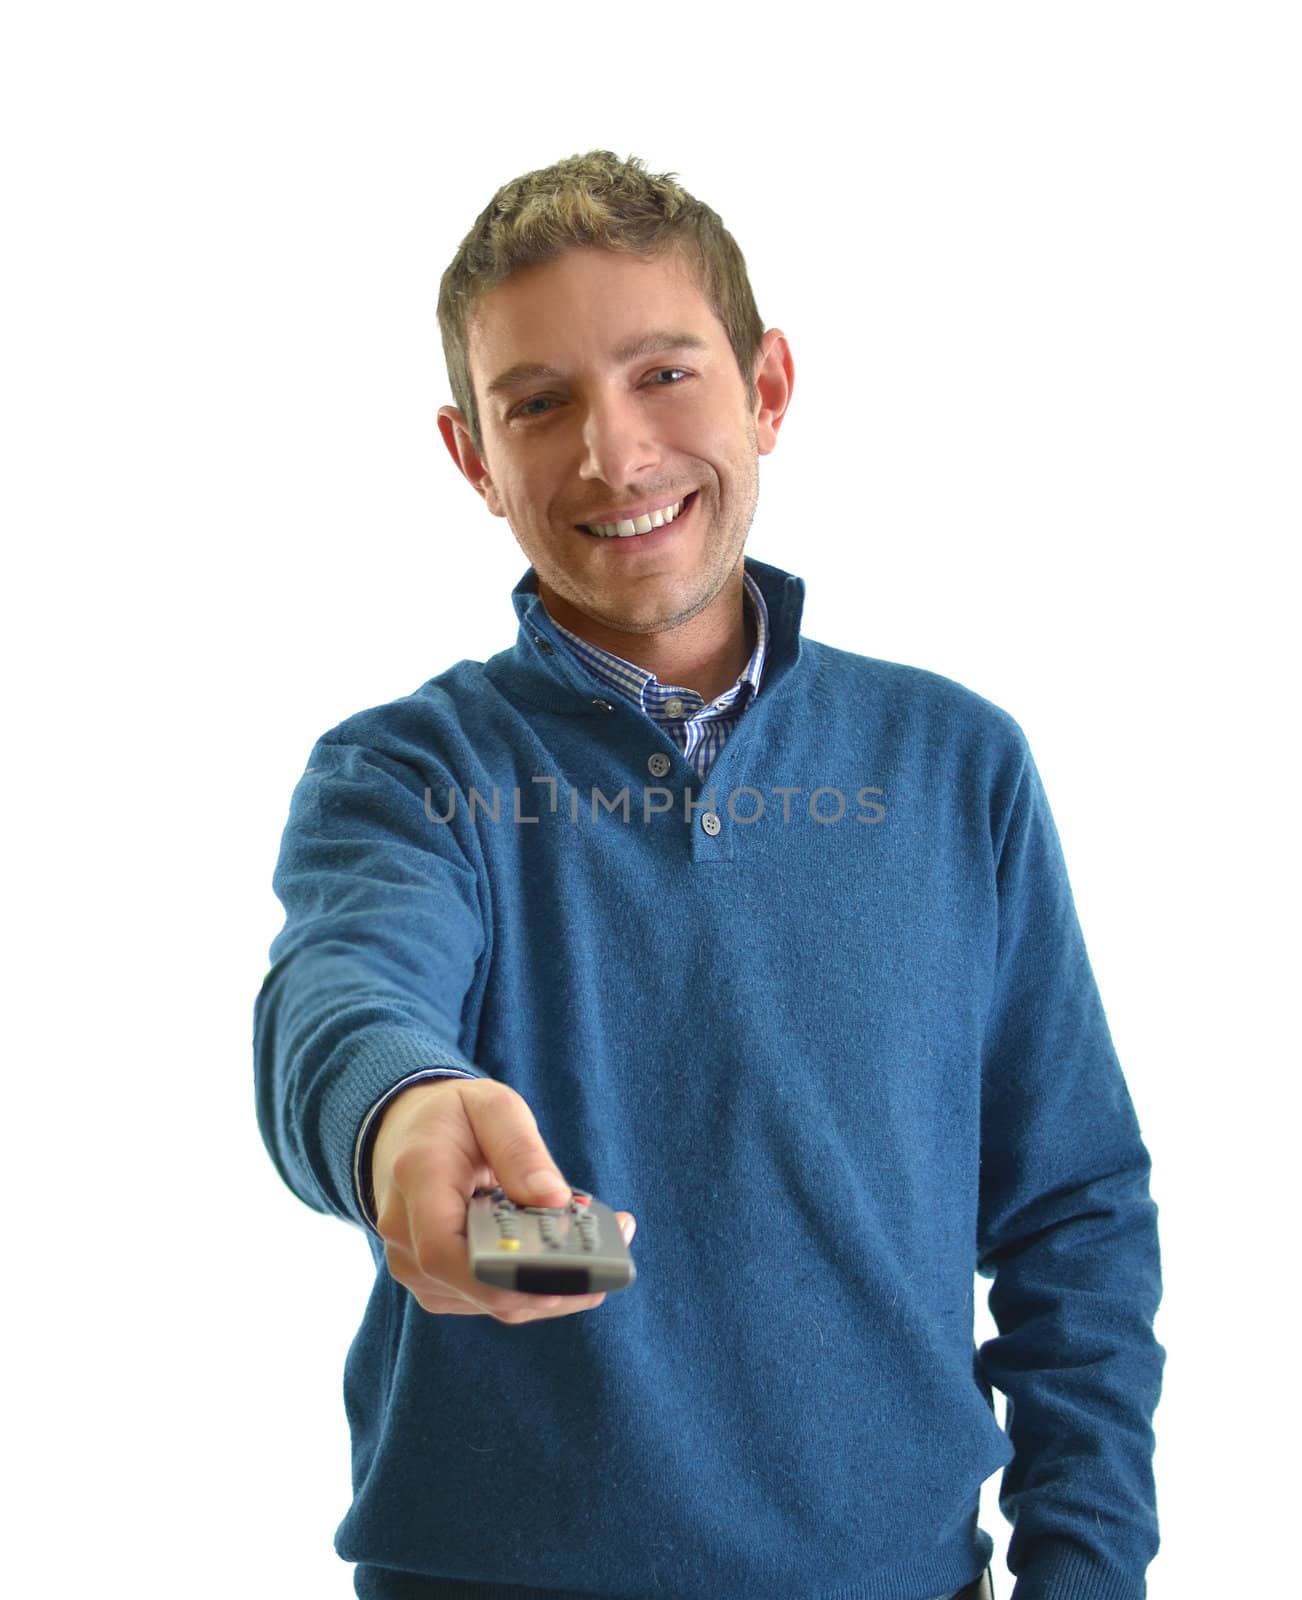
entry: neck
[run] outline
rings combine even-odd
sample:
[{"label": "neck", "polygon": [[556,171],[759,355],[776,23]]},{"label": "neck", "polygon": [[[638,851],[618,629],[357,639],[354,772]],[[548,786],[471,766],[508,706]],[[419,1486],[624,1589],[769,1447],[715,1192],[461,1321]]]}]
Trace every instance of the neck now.
[{"label": "neck", "polygon": [[693,690],[707,702],[735,685],[755,648],[756,631],[741,573],[702,613],[677,627],[656,633],[628,633],[600,624],[539,585],[545,608],[554,620],[579,637],[652,674],[663,685]]}]

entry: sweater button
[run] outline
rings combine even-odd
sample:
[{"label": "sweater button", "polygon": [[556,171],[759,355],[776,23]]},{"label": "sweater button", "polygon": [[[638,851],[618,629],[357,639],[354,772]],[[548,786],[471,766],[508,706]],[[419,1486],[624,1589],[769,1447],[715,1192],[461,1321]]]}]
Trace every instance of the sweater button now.
[{"label": "sweater button", "polygon": [[549,655],[553,653],[553,647],[549,641],[539,636],[535,636],[535,642],[542,654]]},{"label": "sweater button", "polygon": [[610,713],[614,712],[615,708],[611,703],[603,699],[597,698],[592,700],[592,705],[603,710]]},{"label": "sweater button", "polygon": [[701,824],[705,832],[712,837],[717,835],[721,829],[721,820],[718,815],[712,812],[705,812],[701,818]]},{"label": "sweater button", "polygon": [[670,758],[664,752],[654,752],[648,758],[648,769],[653,776],[660,777],[665,775],[670,767]]}]

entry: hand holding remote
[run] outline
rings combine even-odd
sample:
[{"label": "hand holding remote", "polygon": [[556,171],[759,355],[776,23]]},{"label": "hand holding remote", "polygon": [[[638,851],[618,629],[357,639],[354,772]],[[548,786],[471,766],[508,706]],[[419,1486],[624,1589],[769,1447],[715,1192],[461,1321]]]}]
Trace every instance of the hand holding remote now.
[{"label": "hand holding remote", "polygon": [[[493,1288],[471,1275],[467,1244],[467,1208],[476,1190],[499,1186],[520,1206],[567,1206],[572,1194],[547,1150],[530,1109],[519,1093],[497,1080],[446,1078],[422,1081],[401,1092],[384,1111],[372,1154],[372,1180],[377,1206],[377,1223],[390,1273],[431,1314],[488,1315],[509,1325],[571,1314],[601,1305],[606,1294],[548,1295]],[[616,1213],[625,1245],[631,1240],[637,1224],[630,1213]],[[527,1181],[537,1172],[552,1174],[537,1188]]]}]

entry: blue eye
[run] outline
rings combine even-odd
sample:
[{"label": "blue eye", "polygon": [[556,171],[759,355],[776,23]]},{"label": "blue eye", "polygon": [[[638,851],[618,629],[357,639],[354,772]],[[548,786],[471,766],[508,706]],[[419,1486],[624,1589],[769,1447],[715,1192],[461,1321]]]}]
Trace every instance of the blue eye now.
[{"label": "blue eye", "polygon": [[[552,404],[548,396],[538,396],[520,404],[510,414],[511,418],[518,416],[525,419],[549,414],[537,411],[530,412],[526,408],[539,404]],[[683,379],[690,375],[685,369],[673,368],[657,369],[652,376],[657,378],[674,373],[681,374]],[[678,383],[668,385],[660,384],[652,384],[658,387],[677,387]]]}]

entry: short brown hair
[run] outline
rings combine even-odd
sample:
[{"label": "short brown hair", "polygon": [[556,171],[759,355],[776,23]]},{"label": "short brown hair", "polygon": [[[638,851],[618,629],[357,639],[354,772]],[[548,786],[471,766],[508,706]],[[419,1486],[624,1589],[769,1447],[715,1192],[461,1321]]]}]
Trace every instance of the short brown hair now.
[{"label": "short brown hair", "polygon": [[482,427],[469,370],[467,330],[480,300],[522,267],[548,260],[573,247],[592,246],[652,259],[675,250],[692,272],[704,298],[726,331],[745,386],[747,406],[753,409],[757,395],[754,372],[764,332],[741,251],[715,211],[686,192],[671,173],[652,175],[634,155],[622,162],[610,151],[593,150],[518,177],[500,187],[459,246],[440,283],[437,312],[454,403],[467,420],[476,451],[483,457]]}]

